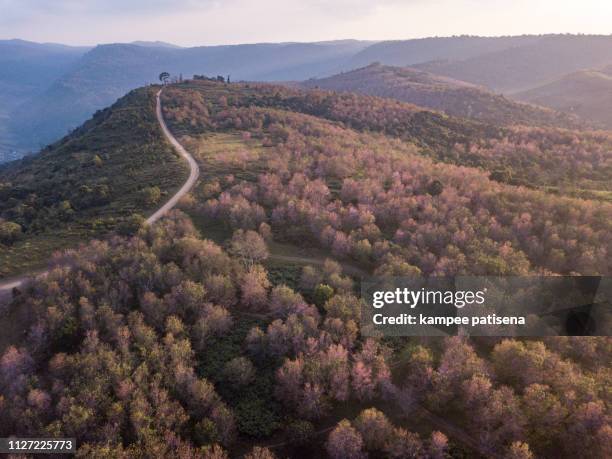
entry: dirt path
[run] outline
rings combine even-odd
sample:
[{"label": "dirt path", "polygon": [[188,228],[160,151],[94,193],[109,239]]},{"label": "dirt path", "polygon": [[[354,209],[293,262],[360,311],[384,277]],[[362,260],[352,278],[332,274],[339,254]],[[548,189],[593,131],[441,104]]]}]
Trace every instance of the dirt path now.
[{"label": "dirt path", "polygon": [[[158,121],[166,139],[170,142],[174,149],[188,162],[190,169],[190,174],[187,180],[179,190],[163,205],[149,217],[146,219],[146,223],[153,224],[157,221],[173,208],[184,195],[189,192],[196,182],[199,175],[199,167],[194,159],[175,138],[168,128],[163,118],[161,106],[161,95],[162,89],[156,95],[156,113]],[[0,280],[0,300],[10,295],[13,288],[19,287],[29,278],[43,274],[47,271],[39,271],[15,277]]]},{"label": "dirt path", "polygon": [[194,158],[185,149],[172,134],[168,128],[163,117],[161,106],[161,95],[162,89],[156,94],[156,113],[158,121],[166,138],[172,145],[177,152],[188,162],[190,169],[190,174],[187,180],[171,199],[169,200],[146,220],[146,223],[153,224],[173,208],[184,195],[188,193],[195,184],[199,175],[199,168]]}]

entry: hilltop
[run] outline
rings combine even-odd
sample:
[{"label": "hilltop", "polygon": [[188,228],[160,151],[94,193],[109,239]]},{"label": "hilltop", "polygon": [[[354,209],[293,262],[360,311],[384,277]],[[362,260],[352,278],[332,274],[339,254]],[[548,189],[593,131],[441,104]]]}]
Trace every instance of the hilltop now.
[{"label": "hilltop", "polygon": [[236,80],[281,80],[302,79],[327,72],[360,49],[367,46],[367,42],[341,41],[342,42],[312,43],[262,44],[181,48],[153,43],[100,45],[88,51],[69,67],[64,67],[65,73],[59,78],[48,80],[48,87],[23,101],[11,111],[11,118],[8,124],[11,133],[20,140],[20,148],[33,151],[61,137],[68,130],[77,127],[95,111],[111,104],[130,90],[149,83],[158,83],[158,75],[164,71],[170,71],[175,78],[182,74],[189,78],[195,74],[229,75]]},{"label": "hilltop", "polygon": [[582,118],[590,121],[608,129],[612,129],[612,66],[601,71],[587,70],[572,73],[549,83],[526,91],[516,93],[511,96],[516,99],[553,108],[553,109],[577,115]]},{"label": "hilltop", "polygon": [[547,109],[513,101],[501,95],[495,94],[473,84],[435,75],[418,69],[395,67],[377,64],[372,65],[326,78],[308,80],[302,84],[306,87],[340,91],[356,92],[381,97],[392,98],[435,110],[439,110],[456,117],[470,118],[498,125],[532,125],[566,127],[576,127],[580,124],[569,116]]},{"label": "hilltop", "polygon": [[45,149],[38,155],[0,166],[0,222],[7,228],[7,221],[18,231],[0,241],[0,277],[21,272],[42,265],[55,250],[76,245],[81,241],[106,234],[112,230],[129,231],[138,225],[143,216],[149,212],[172,191],[183,182],[187,175],[186,166],[165,141],[155,115],[155,88],[143,88],[129,93],[110,107],[98,112],[89,120],[69,135]]}]

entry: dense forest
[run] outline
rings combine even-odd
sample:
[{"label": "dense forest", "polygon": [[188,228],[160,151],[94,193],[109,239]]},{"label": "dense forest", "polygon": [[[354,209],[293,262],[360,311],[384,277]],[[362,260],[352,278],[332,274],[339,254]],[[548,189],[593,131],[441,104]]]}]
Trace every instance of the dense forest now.
[{"label": "dense forest", "polygon": [[[610,153],[606,134],[553,128],[501,127],[447,116],[405,103],[368,96],[261,85],[199,81],[167,86],[162,95],[164,115],[173,133],[200,163],[200,181],[177,209],[154,226],[131,224],[102,239],[54,255],[49,272],[16,289],[3,314],[6,332],[0,338],[0,436],[76,437],[79,457],[147,458],[151,457],[222,458],[329,457],[333,459],[495,457],[513,459],[575,457],[610,458],[612,439],[609,380],[612,343],[608,337],[564,337],[535,339],[366,337],[361,334],[360,274],[381,276],[500,275],[611,275],[612,204],[603,200],[571,197],[576,188],[609,192]],[[158,195],[147,189],[142,199]]]},{"label": "dense forest", "polygon": [[155,115],[155,88],[143,88],[131,92],[112,106],[95,114],[93,118],[58,142],[44,149],[40,154],[15,162],[0,166],[0,277],[21,272],[43,264],[55,250],[72,246],[91,237],[98,237],[117,227],[123,227],[125,231],[133,231],[148,212],[187,177],[187,168],[165,141]]},{"label": "dense forest", "polygon": [[[441,458],[479,455],[515,458],[578,456],[588,450],[591,457],[608,457],[611,438],[608,408],[609,368],[599,366],[611,358],[610,342],[605,338],[559,338],[548,342],[501,339],[471,343],[461,338],[392,341],[365,339],[358,334],[359,301],[338,264],[329,260],[322,269],[304,268],[297,288],[272,283],[264,264],[268,255],[264,232],[236,230],[227,245],[227,251],[210,240],[201,239],[189,219],[177,212],[156,226],[142,229],[137,236],[92,243],[55,259],[56,267],[47,276],[27,285],[14,299],[16,315],[31,323],[22,345],[8,347],[0,358],[0,435],[76,436],[79,446],[77,457],[155,457],[220,458],[241,456],[255,458],[328,456],[334,458],[388,457]],[[441,433],[450,428],[454,438]]]}]

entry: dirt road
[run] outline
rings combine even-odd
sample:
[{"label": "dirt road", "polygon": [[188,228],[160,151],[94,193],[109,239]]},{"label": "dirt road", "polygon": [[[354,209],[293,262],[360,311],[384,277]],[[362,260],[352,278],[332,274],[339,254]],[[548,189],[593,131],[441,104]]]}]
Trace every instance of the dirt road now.
[{"label": "dirt road", "polygon": [[170,131],[167,126],[163,117],[161,106],[161,95],[162,89],[156,94],[156,112],[158,121],[166,138],[173,146],[176,151],[188,162],[190,169],[190,174],[187,180],[175,195],[145,221],[149,224],[153,224],[174,207],[183,196],[188,193],[197,181],[199,174],[199,167],[194,159],[177,140]]}]

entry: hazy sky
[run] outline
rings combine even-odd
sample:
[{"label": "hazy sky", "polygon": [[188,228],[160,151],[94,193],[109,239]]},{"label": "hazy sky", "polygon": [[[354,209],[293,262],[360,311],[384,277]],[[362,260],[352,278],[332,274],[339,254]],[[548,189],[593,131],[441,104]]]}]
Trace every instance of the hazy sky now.
[{"label": "hazy sky", "polygon": [[139,40],[161,40],[183,45],[223,44],[289,41],[313,41],[346,38],[375,39],[394,39],[463,34],[486,35],[504,35],[530,33],[612,33],[612,0],[460,0],[339,0],[335,1],[313,0],[91,0],[0,0],[0,38],[16,38],[77,44],[90,44]]}]

